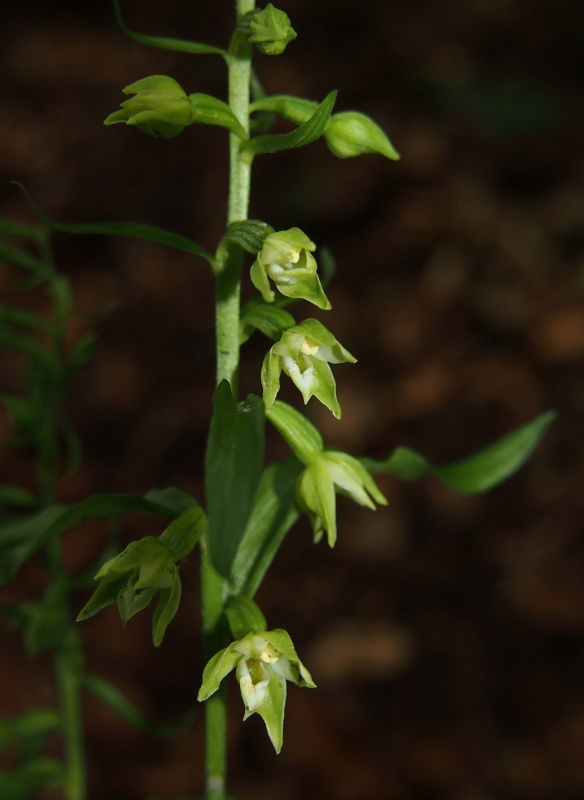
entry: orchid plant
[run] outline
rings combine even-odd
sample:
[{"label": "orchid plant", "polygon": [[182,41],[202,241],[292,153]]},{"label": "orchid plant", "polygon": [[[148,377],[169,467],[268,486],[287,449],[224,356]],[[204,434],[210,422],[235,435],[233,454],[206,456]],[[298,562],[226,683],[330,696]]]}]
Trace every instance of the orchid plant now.
[{"label": "orchid plant", "polygon": [[[95,233],[138,237],[183,250],[205,263],[215,277],[216,383],[205,458],[205,498],[198,499],[179,489],[154,490],[146,495],[99,495],[72,506],[58,505],[53,491],[39,509],[11,520],[0,529],[3,580],[9,581],[32,554],[58,540],[60,533],[88,517],[110,517],[129,509],[144,510],[168,518],[159,535],[132,541],[119,554],[110,554],[94,575],[99,584],[76,617],[80,622],[115,604],[124,625],[156,600],[152,621],[153,644],[159,647],[179,605],[181,594],[180,564],[186,557],[198,557],[201,569],[201,631],[206,659],[199,686],[193,687],[205,709],[205,800],[224,800],[227,796],[227,681],[232,672],[240,688],[244,719],[258,713],[277,752],[282,749],[287,683],[314,689],[313,677],[301,660],[287,631],[269,626],[254,597],[286,534],[303,514],[307,514],[316,544],[324,537],[331,548],[339,536],[351,535],[337,518],[336,495],[341,494],[370,509],[388,504],[373,476],[382,472],[408,481],[432,474],[456,492],[469,495],[483,492],[510,476],[523,464],[546,430],[554,415],[545,412],[465,461],[437,468],[409,448],[399,447],[380,462],[330,448],[303,411],[277,398],[282,380],[289,378],[305,404],[318,401],[340,420],[342,398],[337,397],[334,373],[357,361],[328,328],[306,311],[306,304],[331,312],[317,246],[298,226],[276,232],[268,220],[249,219],[250,177],[255,159],[324,139],[334,157],[343,159],[366,155],[390,161],[400,158],[384,130],[365,113],[336,109],[337,91],[331,91],[320,103],[286,94],[266,95],[251,63],[255,54],[262,60],[258,71],[269,68],[269,58],[282,55],[297,36],[286,13],[270,4],[256,9],[255,0],[236,0],[235,27],[227,48],[202,43],[135,33],[124,21],[118,0],[113,0],[117,19],[125,34],[144,45],[215,58],[227,70],[228,96],[224,99],[183,89],[171,76],[149,75],[126,86],[120,108],[109,115],[104,124],[131,126],[128,136],[145,134],[156,139],[195,134],[197,124],[224,128],[230,158],[225,231],[214,252],[177,233],[143,224],[109,223],[68,224],[51,220],[31,203],[47,226],[73,234]],[[67,800],[84,800],[86,793],[79,730],[64,725],[66,767],[56,778]],[[254,334],[268,339],[256,393],[240,398],[238,384],[242,348]],[[264,465],[265,421],[284,439],[291,451],[289,458]],[[62,647],[60,653],[75,692],[92,684],[66,660],[78,658],[78,652]],[[242,306],[241,287],[247,275],[258,295]],[[269,132],[279,117],[290,124],[287,133]]]}]

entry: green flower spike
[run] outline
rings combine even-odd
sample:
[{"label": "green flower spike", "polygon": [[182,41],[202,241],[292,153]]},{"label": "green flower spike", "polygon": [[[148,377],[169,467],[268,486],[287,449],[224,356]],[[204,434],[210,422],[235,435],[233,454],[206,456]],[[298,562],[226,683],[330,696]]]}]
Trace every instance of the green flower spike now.
[{"label": "green flower spike", "polygon": [[204,701],[218,689],[221,682],[231,671],[235,670],[245,708],[244,721],[256,712],[264,720],[269,737],[275,749],[279,754],[283,743],[283,726],[286,696],[286,682],[290,681],[301,687],[315,688],[312,677],[300,660],[288,633],[280,628],[270,631],[250,632],[241,639],[233,642],[210,659],[204,670],[202,684],[198,694],[198,701]]},{"label": "green flower spike", "polygon": [[299,477],[296,489],[297,498],[300,506],[306,511],[312,524],[315,541],[319,541],[325,531],[330,547],[334,546],[337,537],[335,492],[351,497],[358,504],[375,510],[374,501],[381,505],[387,505],[387,500],[378,488],[371,476],[359,461],[345,453],[331,450],[324,450],[307,467]]},{"label": "green flower spike", "polygon": [[290,19],[286,13],[276,8],[270,2],[265,8],[254,15],[250,23],[250,32],[249,41],[253,44],[265,55],[280,55],[291,41],[295,39],[297,35],[291,25]]},{"label": "green flower spike", "polygon": [[271,233],[265,239],[250,272],[251,281],[261,294],[264,300],[269,303],[273,302],[275,296],[269,285],[270,277],[282,295],[290,298],[307,300],[323,310],[328,310],[332,307],[324,292],[317,273],[317,263],[312,253],[317,246],[297,227],[284,231]]},{"label": "green flower spike", "polygon": [[177,135],[187,126],[194,122],[195,114],[192,103],[180,85],[172,78],[161,75],[153,75],[131,84],[123,89],[124,94],[135,95],[121,104],[121,109],[109,115],[104,122],[105,126],[120,123],[133,125],[143,132],[155,138],[171,138]]},{"label": "green flower spike", "polygon": [[181,583],[177,567],[168,548],[153,536],[147,536],[140,540],[132,543],[120,554],[106,562],[94,578],[102,582],[77,617],[77,621],[84,620],[92,616],[106,606],[117,601],[120,616],[124,626],[134,615],[147,606],[156,594],[161,594],[153,618],[153,638],[155,646],[160,645],[168,624],[176,613],[180,601],[181,591]]},{"label": "green flower spike", "polygon": [[265,358],[262,367],[263,398],[267,409],[272,406],[280,388],[280,375],[283,370],[290,378],[301,392],[305,405],[313,395],[329,409],[337,419],[341,417],[341,410],[336,395],[336,384],[329,364],[348,363],[355,363],[356,359],[336,340],[331,332],[315,319],[309,319],[296,326],[291,327],[284,331],[279,342],[272,346]]}]

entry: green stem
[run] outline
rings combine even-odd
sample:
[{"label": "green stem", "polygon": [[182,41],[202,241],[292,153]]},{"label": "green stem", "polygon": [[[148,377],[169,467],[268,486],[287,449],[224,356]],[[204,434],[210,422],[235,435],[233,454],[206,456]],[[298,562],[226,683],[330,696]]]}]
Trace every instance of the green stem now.
[{"label": "green stem", "polygon": [[67,800],[84,800],[86,796],[86,776],[83,738],[80,681],[80,675],[82,660],[82,647],[77,631],[68,620],[68,626],[62,642],[58,647],[55,658],[55,665],[61,705],[62,730],[65,746],[66,778],[65,786]]},{"label": "green stem", "polygon": [[[243,254],[239,247],[228,247],[223,261],[216,274],[216,349],[217,383],[225,379],[229,381],[235,398],[238,392],[240,288]],[[227,688],[223,685],[205,703],[205,800],[226,800],[227,738]],[[226,645],[224,608],[225,580],[213,569],[204,541],[201,548],[201,614],[205,655],[207,660]],[[232,39],[228,61],[228,98],[231,109],[245,130],[249,132],[249,113],[251,70],[251,46],[244,35],[236,31]],[[247,219],[248,215],[250,188],[251,162],[241,157],[239,149],[240,139],[235,134],[230,134],[230,164],[227,224]],[[237,20],[255,9],[255,0],[236,0]]]}]

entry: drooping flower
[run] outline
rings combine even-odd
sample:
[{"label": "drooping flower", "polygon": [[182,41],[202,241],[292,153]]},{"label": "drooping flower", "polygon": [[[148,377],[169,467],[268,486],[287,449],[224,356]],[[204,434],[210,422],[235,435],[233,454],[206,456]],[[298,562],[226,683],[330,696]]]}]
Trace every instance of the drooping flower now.
[{"label": "drooping flower", "polygon": [[265,239],[250,272],[252,282],[266,302],[273,302],[275,296],[269,285],[269,278],[273,281],[280,293],[287,297],[307,300],[323,310],[329,310],[331,305],[324,292],[317,273],[317,262],[312,254],[317,246],[297,227],[284,231],[271,233]]},{"label": "drooping flower", "polygon": [[245,708],[244,720],[257,712],[264,720],[269,737],[276,751],[280,752],[283,741],[283,726],[286,696],[286,682],[290,681],[301,687],[315,688],[311,675],[299,659],[291,639],[286,630],[277,629],[270,631],[250,632],[241,639],[233,642],[210,659],[204,670],[202,684],[198,694],[198,701],[204,701],[218,689],[221,682],[231,671],[235,670]]},{"label": "drooping flower", "polygon": [[331,332],[315,319],[309,319],[284,331],[280,340],[271,347],[263,362],[262,373],[263,399],[267,408],[271,407],[278,393],[280,386],[280,375],[282,371],[289,376],[300,391],[306,404],[313,395],[330,410],[336,418],[340,418],[341,410],[336,395],[336,384],[329,364],[348,363],[355,363],[356,359],[338,342]]},{"label": "drooping flower", "polygon": [[109,115],[104,122],[105,126],[120,123],[133,125],[143,132],[156,138],[171,138],[179,134],[184,128],[195,121],[195,113],[192,103],[180,85],[171,77],[160,75],[153,75],[135,82],[124,88],[122,93],[134,96],[122,103],[119,110]]},{"label": "drooping flower", "polygon": [[337,534],[336,525],[336,507],[335,492],[351,497],[358,504],[375,510],[375,502],[381,505],[387,505],[387,501],[364,466],[355,458],[345,453],[332,450],[323,450],[306,468],[299,477],[296,491],[299,504],[308,513],[316,542],[326,532],[329,545],[334,546]]}]

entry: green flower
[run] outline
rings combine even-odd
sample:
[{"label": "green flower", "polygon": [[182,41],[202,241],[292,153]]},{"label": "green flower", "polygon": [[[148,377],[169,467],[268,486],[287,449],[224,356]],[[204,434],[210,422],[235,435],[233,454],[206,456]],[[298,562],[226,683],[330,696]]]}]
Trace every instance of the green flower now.
[{"label": "green flower", "polygon": [[271,233],[265,239],[250,272],[252,282],[267,303],[273,302],[275,296],[269,285],[269,278],[274,282],[281,294],[290,298],[307,300],[323,310],[328,310],[332,307],[324,292],[317,273],[317,263],[312,253],[317,246],[297,227],[284,231]]},{"label": "green flower", "polygon": [[195,113],[191,101],[178,83],[172,78],[161,75],[153,75],[131,84],[123,89],[124,94],[135,95],[121,104],[121,109],[109,115],[104,122],[105,125],[124,123],[135,126],[143,132],[156,138],[171,138],[177,135],[187,126],[195,121]]},{"label": "green flower", "polygon": [[334,546],[337,534],[336,525],[336,511],[335,492],[352,498],[356,503],[374,510],[375,506],[374,501],[381,505],[387,505],[387,501],[363,465],[356,459],[343,452],[329,450],[325,450],[311,462],[300,476],[297,483],[296,492],[299,504],[307,513],[312,524],[315,540],[318,541],[326,530],[329,546]]},{"label": "green flower", "polygon": [[241,639],[233,642],[210,659],[204,670],[202,684],[198,694],[198,701],[204,701],[218,689],[221,682],[231,671],[235,670],[245,708],[244,720],[257,712],[264,720],[269,737],[276,751],[280,752],[283,741],[283,726],[286,696],[286,682],[290,681],[299,686],[313,688],[315,685],[310,674],[300,660],[288,633],[280,628],[270,631],[250,632]]},{"label": "green flower", "polygon": [[280,375],[283,370],[290,378],[301,392],[305,405],[313,395],[329,409],[337,419],[341,417],[341,410],[336,395],[336,384],[329,364],[348,363],[355,363],[356,359],[350,354],[320,322],[314,319],[309,319],[296,326],[291,327],[284,331],[279,342],[272,346],[265,358],[262,367],[263,398],[267,409],[272,406],[280,388]]},{"label": "green flower", "polygon": [[169,623],[176,613],[180,601],[181,591],[181,583],[177,567],[169,550],[160,540],[152,536],[148,536],[130,544],[123,552],[106,562],[94,578],[102,582],[77,617],[77,621],[84,620],[92,616],[106,606],[117,601],[120,616],[124,626],[137,613],[147,606],[156,594],[160,595],[153,619],[153,639],[156,647],[160,644]]},{"label": "green flower", "polygon": [[286,13],[276,8],[270,2],[265,8],[254,15],[250,22],[250,32],[249,41],[253,44],[265,55],[278,55],[282,53],[290,42],[295,39],[297,35],[291,25],[290,19]]}]

